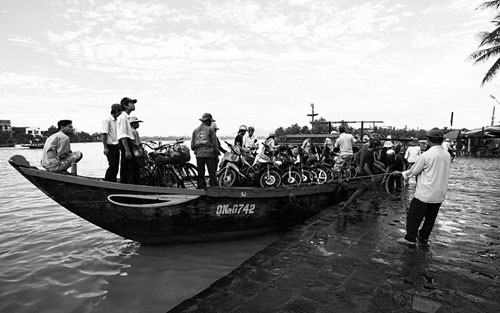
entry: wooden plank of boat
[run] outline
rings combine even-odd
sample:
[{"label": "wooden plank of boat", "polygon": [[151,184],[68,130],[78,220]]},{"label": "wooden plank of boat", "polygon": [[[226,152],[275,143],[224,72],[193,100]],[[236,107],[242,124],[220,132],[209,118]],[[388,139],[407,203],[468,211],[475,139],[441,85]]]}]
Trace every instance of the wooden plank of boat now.
[{"label": "wooden plank of boat", "polygon": [[191,200],[197,199],[200,195],[140,195],[118,194],[112,194],[107,197],[108,201],[118,206],[126,207],[139,208],[146,208],[165,207],[172,206],[184,203]]}]

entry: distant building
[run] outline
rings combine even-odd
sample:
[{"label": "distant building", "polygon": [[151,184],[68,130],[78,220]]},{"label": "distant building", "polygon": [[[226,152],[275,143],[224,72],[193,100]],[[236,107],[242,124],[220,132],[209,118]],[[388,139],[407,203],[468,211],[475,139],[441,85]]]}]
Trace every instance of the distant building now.
[{"label": "distant building", "polygon": [[42,133],[40,128],[38,127],[26,127],[26,134],[36,136],[42,136]]},{"label": "distant building", "polygon": [[43,136],[41,129],[38,127],[12,127],[12,129],[13,133],[18,134],[23,134],[35,136]]},{"label": "distant building", "polygon": [[38,127],[12,127],[12,131],[16,134],[23,134],[35,136],[42,136],[42,133],[40,128]]},{"label": "distant building", "polygon": [[0,131],[3,132],[12,132],[11,120],[0,120]]}]

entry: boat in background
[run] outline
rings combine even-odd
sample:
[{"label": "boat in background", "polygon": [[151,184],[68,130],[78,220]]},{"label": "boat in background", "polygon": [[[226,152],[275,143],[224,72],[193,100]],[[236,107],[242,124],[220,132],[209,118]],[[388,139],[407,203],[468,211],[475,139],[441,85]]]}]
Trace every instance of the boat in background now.
[{"label": "boat in background", "polygon": [[337,181],[326,184],[275,188],[245,187],[194,189],[161,187],[115,183],[96,178],[49,172],[33,167],[22,155],[16,155],[9,158],[9,163],[24,177],[49,197],[76,215],[100,227],[123,237],[146,244],[159,244],[226,240],[266,233],[283,229],[289,229],[322,210],[327,206],[344,201],[358,188],[370,178],[359,178],[348,181]]},{"label": "boat in background", "polygon": [[44,143],[40,142],[32,142],[28,144],[22,144],[21,147],[23,147],[33,149],[43,149],[44,147]]}]

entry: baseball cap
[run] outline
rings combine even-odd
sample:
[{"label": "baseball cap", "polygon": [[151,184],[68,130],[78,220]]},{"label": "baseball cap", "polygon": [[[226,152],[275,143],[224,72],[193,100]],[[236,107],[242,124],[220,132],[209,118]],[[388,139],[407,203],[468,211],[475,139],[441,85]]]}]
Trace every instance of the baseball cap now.
[{"label": "baseball cap", "polygon": [[120,104],[123,106],[125,106],[129,104],[130,103],[135,103],[133,104],[137,103],[137,99],[132,99],[128,97],[124,97],[121,101]]}]

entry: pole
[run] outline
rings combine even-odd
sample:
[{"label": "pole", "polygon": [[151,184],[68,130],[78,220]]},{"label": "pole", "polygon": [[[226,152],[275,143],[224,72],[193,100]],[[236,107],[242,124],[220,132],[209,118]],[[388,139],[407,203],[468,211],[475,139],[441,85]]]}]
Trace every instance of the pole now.
[{"label": "pole", "polygon": [[[495,111],[495,107],[494,105],[493,110],[491,124],[491,126],[494,126],[494,117]],[[492,95],[489,96],[493,99],[500,105],[500,102]]]},{"label": "pole", "polygon": [[311,131],[312,131],[314,124],[314,116],[316,116],[319,114],[315,113],[314,112],[314,103],[311,103],[312,112],[311,114],[307,114],[307,116],[311,116]]},{"label": "pole", "polygon": [[450,126],[452,129],[453,124],[453,120],[454,112],[451,112]]}]

